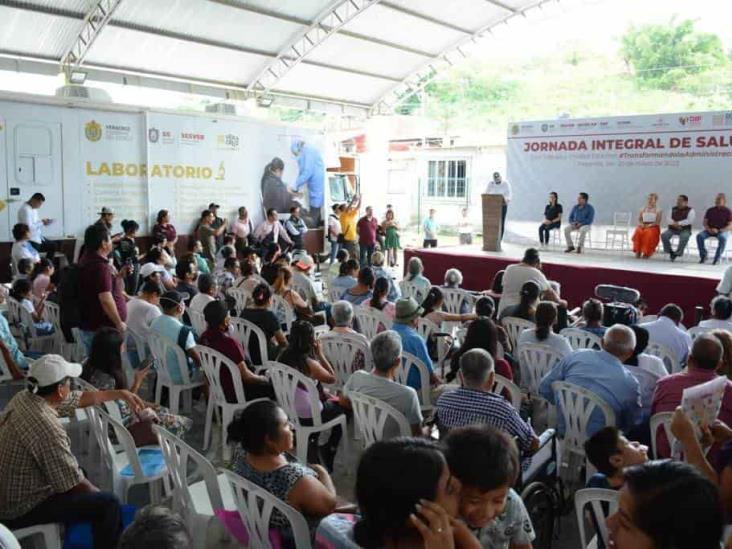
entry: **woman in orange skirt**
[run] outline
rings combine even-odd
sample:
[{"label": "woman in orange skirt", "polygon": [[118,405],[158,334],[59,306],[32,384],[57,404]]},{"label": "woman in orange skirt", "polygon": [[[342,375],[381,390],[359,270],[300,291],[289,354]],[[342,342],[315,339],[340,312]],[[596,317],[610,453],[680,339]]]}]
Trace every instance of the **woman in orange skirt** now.
[{"label": "woman in orange skirt", "polygon": [[657,247],[660,239],[660,224],[662,217],[662,211],[656,207],[658,196],[656,193],[651,193],[648,197],[646,206],[639,212],[638,223],[632,238],[633,244],[633,248],[636,258],[642,257],[645,259],[651,258]]}]

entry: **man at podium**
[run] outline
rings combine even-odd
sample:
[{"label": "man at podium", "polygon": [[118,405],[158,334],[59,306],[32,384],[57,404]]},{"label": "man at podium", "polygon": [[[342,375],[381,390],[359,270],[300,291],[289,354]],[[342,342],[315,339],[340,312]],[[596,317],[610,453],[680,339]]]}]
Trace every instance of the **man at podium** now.
[{"label": "man at podium", "polygon": [[502,195],[504,199],[504,203],[501,214],[502,218],[501,233],[500,237],[502,241],[505,230],[505,223],[508,205],[512,198],[512,193],[510,183],[502,178],[500,172],[494,172],[492,181],[489,181],[484,194],[495,195]]}]

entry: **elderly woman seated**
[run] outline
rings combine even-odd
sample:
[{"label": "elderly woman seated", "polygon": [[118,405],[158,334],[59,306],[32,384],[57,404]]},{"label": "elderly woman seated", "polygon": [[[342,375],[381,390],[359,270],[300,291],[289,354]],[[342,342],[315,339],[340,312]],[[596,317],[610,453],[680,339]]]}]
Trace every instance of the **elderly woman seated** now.
[{"label": "elderly woman seated", "polygon": [[[362,339],[367,346],[369,343],[366,337],[356,331],[352,328],[354,313],[353,306],[344,299],[333,304],[331,311],[334,326],[330,332],[341,334],[347,334]],[[364,354],[360,351],[356,353],[353,367],[353,371],[359,370],[364,368],[365,360]]]},{"label": "elderly woman seated", "polygon": [[[454,289],[460,289],[463,279],[461,271],[455,268],[451,268],[445,272],[443,288]],[[472,305],[466,301],[462,301],[460,305],[460,314],[467,314],[472,312]]]}]

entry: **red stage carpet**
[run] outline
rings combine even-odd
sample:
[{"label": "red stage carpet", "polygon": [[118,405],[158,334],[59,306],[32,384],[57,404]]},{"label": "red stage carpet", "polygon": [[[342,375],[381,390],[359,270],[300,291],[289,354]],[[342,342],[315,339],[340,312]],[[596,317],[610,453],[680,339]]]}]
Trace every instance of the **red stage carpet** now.
[{"label": "red stage carpet", "polygon": [[[693,325],[694,307],[700,305],[707,308],[714,295],[718,279],[684,275],[637,271],[590,265],[591,257],[586,257],[583,265],[564,264],[550,261],[542,262],[543,270],[548,279],[561,283],[561,296],[569,301],[570,307],[580,306],[585,299],[594,295],[595,286],[602,283],[613,284],[638,289],[649,305],[649,314],[655,314],[667,302],[675,302],[684,309],[686,326]],[[518,260],[514,258],[473,249],[449,248],[439,249],[405,249],[405,265],[411,256],[421,257],[425,267],[425,276],[436,284],[441,284],[447,269],[455,267],[462,272],[464,279],[463,286],[470,290],[487,290],[495,273]]]}]

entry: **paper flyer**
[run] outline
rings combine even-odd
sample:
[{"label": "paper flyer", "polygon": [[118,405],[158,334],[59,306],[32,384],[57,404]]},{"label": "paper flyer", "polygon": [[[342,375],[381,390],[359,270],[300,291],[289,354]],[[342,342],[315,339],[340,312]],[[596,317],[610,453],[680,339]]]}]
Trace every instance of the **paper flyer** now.
[{"label": "paper flyer", "polygon": [[[696,386],[684,389],[682,396],[681,406],[688,416],[695,428],[697,437],[701,438],[701,426],[709,426],[716,420],[719,413],[727,382],[726,376],[720,376],[710,381]],[[679,442],[674,440],[673,455],[675,459],[680,459],[681,449]]]}]

